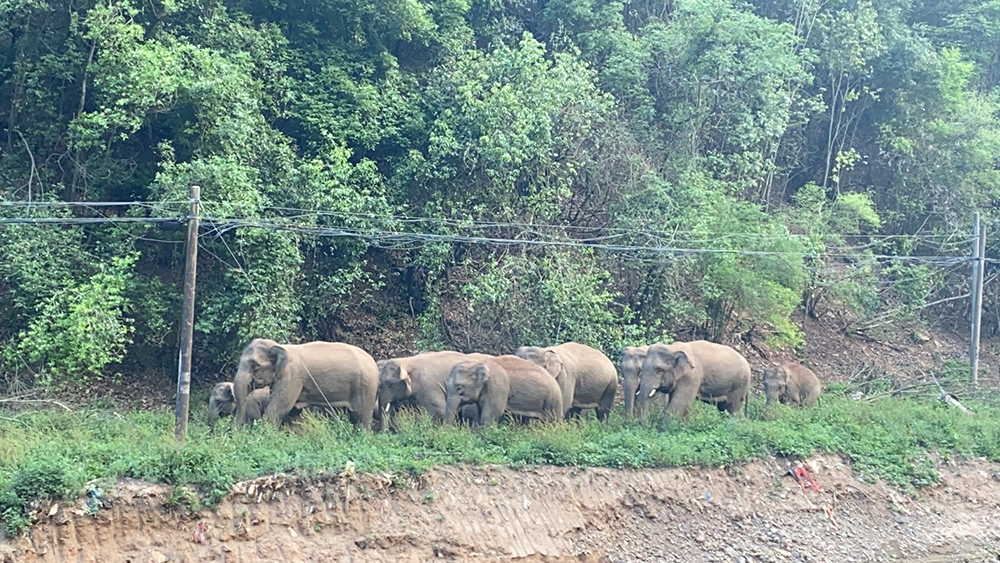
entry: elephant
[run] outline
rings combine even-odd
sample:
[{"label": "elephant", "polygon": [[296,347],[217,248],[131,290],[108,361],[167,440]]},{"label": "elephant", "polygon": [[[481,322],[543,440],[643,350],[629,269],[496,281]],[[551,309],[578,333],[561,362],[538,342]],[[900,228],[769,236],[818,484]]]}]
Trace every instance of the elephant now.
[{"label": "elephant", "polygon": [[521,346],[516,352],[516,356],[530,361],[544,368],[555,378],[561,390],[565,418],[578,416],[583,409],[595,408],[598,420],[602,421],[606,419],[614,401],[618,381],[616,369],[610,359],[598,350],[572,341],[561,345],[545,348],[530,346]]},{"label": "elephant", "polygon": [[[213,429],[220,418],[231,416],[236,412],[236,400],[234,394],[234,384],[230,382],[221,382],[214,386],[210,396],[207,418],[208,426]],[[269,388],[256,389],[248,396],[245,416],[252,422],[262,418],[269,400]]]},{"label": "elephant", "polygon": [[435,420],[443,420],[446,413],[446,395],[445,384],[449,373],[455,364],[469,359],[468,355],[452,351],[440,351],[387,360],[380,369],[379,378],[378,406],[384,417],[383,425],[390,426],[395,413],[400,407],[420,407],[427,411]]},{"label": "elephant", "polygon": [[478,425],[485,426],[499,422],[502,416],[507,413],[515,417],[553,422],[563,418],[562,393],[556,380],[542,368],[529,361],[513,355],[505,355],[491,358],[470,359],[457,364],[451,369],[446,382],[447,394],[446,425],[454,422],[460,408],[465,405],[477,405],[479,413]]},{"label": "elephant", "polygon": [[[634,405],[640,384],[642,369],[642,365],[648,350],[649,346],[636,346],[623,349],[621,360],[622,380],[624,398],[625,416],[630,419],[634,418]],[[669,396],[659,392],[658,397],[665,409]]]},{"label": "elephant", "polygon": [[247,424],[248,396],[252,385],[259,387],[270,387],[270,399],[264,414],[268,421],[277,426],[294,407],[345,408],[353,424],[371,429],[378,387],[378,371],[376,363],[369,354],[354,345],[317,341],[299,345],[287,344],[283,345],[269,339],[253,339],[242,352],[234,382],[237,415],[235,421],[237,425]]},{"label": "elephant", "polygon": [[784,404],[811,406],[815,404],[821,392],[821,382],[812,370],[800,364],[792,362],[786,362],[769,368],[764,371],[763,382],[767,405],[771,405],[776,400]]},{"label": "elephant", "polygon": [[[231,416],[236,412],[234,386],[233,382],[221,382],[214,387],[210,397],[208,413],[208,425],[213,430],[219,418]],[[252,391],[248,397],[248,403],[245,418],[248,423],[252,423],[263,418],[270,398],[270,390],[268,386]],[[284,422],[288,423],[294,421],[302,411],[308,407],[308,403],[297,403],[289,414],[285,416]]]},{"label": "elephant", "polygon": [[695,398],[707,403],[716,405],[719,410],[736,414],[747,399],[750,382],[750,366],[744,357],[731,347],[702,340],[690,342],[677,342],[669,345],[655,344],[650,346],[642,366],[642,375],[636,404],[641,416],[646,417],[648,401],[658,391],[669,394],[665,417],[665,421],[674,416],[687,417],[689,409]]}]

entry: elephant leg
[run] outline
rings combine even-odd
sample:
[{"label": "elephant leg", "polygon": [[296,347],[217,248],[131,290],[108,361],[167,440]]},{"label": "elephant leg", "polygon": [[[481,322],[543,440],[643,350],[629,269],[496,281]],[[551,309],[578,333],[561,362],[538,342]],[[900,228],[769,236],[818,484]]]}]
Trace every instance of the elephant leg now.
[{"label": "elephant leg", "polygon": [[294,407],[297,403],[302,390],[302,382],[293,374],[287,374],[279,379],[272,385],[271,389],[270,400],[265,412],[265,417],[268,421],[276,426],[280,425],[283,419]]},{"label": "elephant leg", "polygon": [[467,404],[459,408],[459,420],[464,423],[471,425],[475,425],[480,419],[479,404]]},{"label": "elephant leg", "polygon": [[579,420],[581,417],[582,408],[578,407],[571,407],[566,411],[565,416],[565,420],[569,420],[574,419]]},{"label": "elephant leg", "polygon": [[479,405],[480,416],[479,417],[480,425],[484,426],[496,423],[500,421],[504,409],[490,402],[481,402]]},{"label": "elephant leg", "polygon": [[612,382],[602,395],[596,410],[597,419],[602,422],[606,420],[611,410],[614,400],[617,388],[616,382]]},{"label": "elephant leg", "polygon": [[665,424],[669,422],[671,418],[676,417],[686,418],[690,407],[697,396],[698,389],[700,385],[700,381],[696,382],[689,381],[681,385],[676,385],[671,394],[665,411],[663,420]]},{"label": "elephant leg", "polygon": [[744,403],[747,397],[747,390],[740,390],[733,395],[731,400],[728,401],[728,406],[727,410],[730,415],[737,415]]},{"label": "elephant leg", "polygon": [[724,401],[719,401],[715,403],[716,406],[719,412],[732,412],[730,408],[731,403],[727,400],[722,400]]}]

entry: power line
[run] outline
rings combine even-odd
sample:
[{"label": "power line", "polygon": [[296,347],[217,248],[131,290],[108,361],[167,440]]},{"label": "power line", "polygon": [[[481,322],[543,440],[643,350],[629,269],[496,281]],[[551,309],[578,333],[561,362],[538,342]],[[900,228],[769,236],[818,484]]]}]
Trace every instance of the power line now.
[{"label": "power line", "polygon": [[123,202],[108,202],[104,201],[92,202],[83,201],[79,202],[51,201],[0,201],[0,207],[30,208],[41,207],[120,207],[137,206],[150,208],[165,205],[175,204],[178,205],[187,204],[188,201],[139,202],[141,201]]},{"label": "power line", "polygon": [[721,237],[771,238],[785,240],[793,238],[868,238],[880,240],[915,239],[919,240],[950,239],[960,236],[967,237],[953,242],[945,241],[944,244],[964,244],[973,241],[967,235],[954,233],[950,234],[922,234],[870,235],[833,233],[819,234],[797,233],[736,233],[732,232],[710,233],[682,230],[638,229],[628,229],[620,227],[606,227],[517,222],[500,222],[413,216],[405,215],[391,215],[307,209],[275,206],[266,206],[262,209],[297,212],[296,216],[285,216],[281,218],[300,218],[308,216],[328,216],[361,219],[374,219],[404,223],[429,223],[469,229],[498,227],[532,229],[584,230],[634,234],[697,235],[714,237],[710,240],[716,240]]},{"label": "power line", "polygon": [[[237,227],[250,227],[293,232],[319,237],[341,237],[361,239],[381,248],[403,250],[438,243],[484,244],[498,246],[541,246],[571,248],[589,248],[617,252],[686,255],[722,254],[753,256],[788,256],[893,260],[945,265],[971,261],[969,256],[905,256],[886,254],[860,254],[848,252],[867,249],[882,241],[905,239],[926,241],[943,237],[955,238],[959,235],[887,235],[879,236],[832,234],[816,235],[785,233],[781,234],[753,233],[719,233],[703,239],[677,240],[676,236],[682,234],[706,235],[692,231],[646,230],[512,222],[469,221],[441,218],[367,214],[270,206],[264,209],[302,212],[307,215],[362,219],[377,219],[389,222],[412,223],[429,223],[461,229],[519,228],[528,238],[458,234],[444,234],[344,227],[328,227],[277,223],[272,220],[204,217],[205,223],[211,225],[217,236]],[[840,238],[863,237],[874,240],[859,246],[840,249],[834,252],[759,250],[689,246],[720,241],[740,237],[762,240],[785,241],[798,238]],[[86,225],[116,223],[176,223],[186,220],[186,214],[172,217],[0,217],[0,224],[31,224]],[[0,206],[21,208],[44,207],[115,207],[138,206],[149,208],[186,202],[0,202]],[[604,234],[587,238],[553,239],[546,229],[562,231],[593,231]],[[631,237],[646,237],[652,244],[614,244],[609,241],[625,239]],[[941,241],[942,245],[967,244],[972,239],[961,239],[953,242]],[[670,245],[660,242],[660,238],[669,238]],[[213,201],[213,205],[225,205]]]},{"label": "power line", "polygon": [[74,225],[118,223],[177,223],[187,219],[184,217],[168,218],[150,217],[110,217],[90,218],[68,217],[16,217],[10,218],[4,217],[0,217],[0,224],[41,224]]},{"label": "power line", "polygon": [[416,243],[453,243],[484,244],[498,246],[541,246],[571,248],[588,248],[620,252],[644,252],[654,254],[700,255],[705,254],[725,254],[755,256],[779,256],[859,258],[906,261],[946,265],[972,260],[966,256],[904,256],[879,254],[859,255],[838,252],[824,253],[804,251],[780,251],[709,248],[692,248],[665,246],[616,245],[577,240],[556,240],[522,239],[461,235],[404,232],[384,231],[363,232],[342,227],[321,227],[274,223],[265,221],[225,220],[224,229],[220,229],[215,218],[203,218],[220,233],[233,228],[248,227],[292,232],[320,237],[340,237],[361,239],[381,245],[390,244],[398,247]]}]

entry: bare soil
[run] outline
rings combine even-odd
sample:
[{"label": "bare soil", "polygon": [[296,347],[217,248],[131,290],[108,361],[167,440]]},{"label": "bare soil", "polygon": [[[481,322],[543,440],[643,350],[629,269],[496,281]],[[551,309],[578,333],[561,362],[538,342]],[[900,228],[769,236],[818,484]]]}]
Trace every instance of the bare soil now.
[{"label": "bare soil", "polygon": [[736,469],[688,468],[637,471],[564,468],[443,467],[412,481],[386,475],[340,475],[304,480],[273,476],[238,484],[216,510],[190,511],[169,503],[173,491],[167,486],[123,480],[109,494],[112,506],[87,516],[82,501],[73,506],[51,505],[38,507],[39,521],[28,537],[0,542],[0,562],[9,562],[322,561],[481,561],[496,560],[610,562],[643,561],[925,561],[997,561],[1000,557],[1000,468],[978,460],[940,466],[942,483],[911,497],[883,484],[862,484],[838,457],[819,457],[805,464],[822,490],[804,489],[787,472],[791,463],[780,459],[752,463]]}]

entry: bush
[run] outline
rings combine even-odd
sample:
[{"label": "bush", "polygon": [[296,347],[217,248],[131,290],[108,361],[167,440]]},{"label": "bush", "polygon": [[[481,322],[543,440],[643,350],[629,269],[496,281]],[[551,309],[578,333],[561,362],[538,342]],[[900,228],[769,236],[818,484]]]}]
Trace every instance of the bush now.
[{"label": "bush", "polygon": [[398,419],[398,433],[358,432],[344,417],[324,418],[307,415],[294,432],[261,425],[238,431],[209,434],[200,412],[193,413],[187,445],[178,448],[171,431],[174,416],[166,411],[117,414],[110,411],[21,413],[18,423],[0,416],[0,433],[6,438],[0,451],[0,481],[0,511],[9,535],[30,525],[30,512],[40,499],[72,497],[88,480],[129,477],[179,486],[190,485],[197,499],[176,487],[175,502],[186,506],[213,505],[224,497],[234,482],[277,472],[304,474],[341,472],[348,460],[361,472],[414,474],[442,464],[483,464],[596,466],[618,468],[646,468],[691,465],[735,465],[773,455],[801,458],[818,453],[840,453],[850,458],[860,478],[879,478],[908,490],[934,484],[938,477],[930,455],[981,457],[1000,462],[1000,407],[968,400],[977,417],[969,417],[935,401],[884,399],[873,403],[859,402],[830,391],[812,410],[776,405],[764,414],[763,399],[751,399],[751,419],[723,415],[710,405],[694,404],[689,422],[673,421],[660,431],[659,419],[648,425],[624,420],[620,409],[613,410],[607,422],[599,423],[590,415],[578,423],[503,425],[484,428],[443,427],[421,413],[403,412]]},{"label": "bush", "polygon": [[0,514],[4,522],[4,530],[7,535],[12,537],[24,530],[32,523],[30,509],[44,499],[59,500],[71,498],[78,493],[84,482],[78,479],[79,473],[76,467],[65,459],[41,457],[24,461],[23,465],[14,469],[8,483],[0,483]]}]

